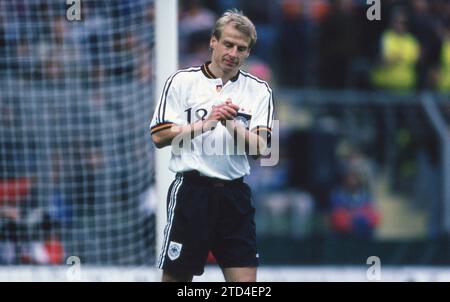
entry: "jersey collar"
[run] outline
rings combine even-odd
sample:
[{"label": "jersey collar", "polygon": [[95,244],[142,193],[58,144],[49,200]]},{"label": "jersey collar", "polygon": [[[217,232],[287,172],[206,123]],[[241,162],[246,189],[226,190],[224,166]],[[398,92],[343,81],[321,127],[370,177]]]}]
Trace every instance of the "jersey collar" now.
[{"label": "jersey collar", "polygon": [[[217,79],[217,78],[211,71],[208,66],[211,62],[212,61],[208,61],[200,67],[204,75],[209,79]],[[235,82],[239,77],[240,71],[238,71],[236,75],[230,79],[230,81]]]}]

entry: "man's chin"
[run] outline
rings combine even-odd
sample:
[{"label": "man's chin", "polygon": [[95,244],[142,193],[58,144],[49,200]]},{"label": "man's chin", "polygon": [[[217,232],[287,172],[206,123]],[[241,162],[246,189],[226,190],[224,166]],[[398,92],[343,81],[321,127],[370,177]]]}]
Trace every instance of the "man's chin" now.
[{"label": "man's chin", "polygon": [[225,73],[233,73],[238,72],[236,71],[240,68],[239,67],[235,65],[231,66],[225,64],[223,67],[224,74]]}]

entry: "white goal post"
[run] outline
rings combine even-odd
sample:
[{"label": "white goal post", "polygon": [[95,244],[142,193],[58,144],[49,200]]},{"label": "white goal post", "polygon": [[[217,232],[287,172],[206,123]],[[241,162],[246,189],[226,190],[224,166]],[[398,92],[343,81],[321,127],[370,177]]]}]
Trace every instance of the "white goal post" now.
[{"label": "white goal post", "polygon": [[[155,0],[155,21],[156,31],[155,35],[156,59],[156,79],[155,100],[158,100],[162,92],[164,84],[167,78],[178,69],[178,0]],[[156,239],[156,252],[160,254],[163,240],[163,233],[166,222],[166,201],[167,191],[175,174],[168,170],[168,164],[170,157],[170,148],[167,148],[156,150],[155,163],[156,185],[157,192]]]}]

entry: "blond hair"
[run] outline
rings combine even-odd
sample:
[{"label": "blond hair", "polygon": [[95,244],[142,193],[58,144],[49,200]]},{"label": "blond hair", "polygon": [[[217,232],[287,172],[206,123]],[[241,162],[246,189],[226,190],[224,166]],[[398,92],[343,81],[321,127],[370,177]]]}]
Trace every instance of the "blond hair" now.
[{"label": "blond hair", "polygon": [[221,36],[224,26],[228,24],[233,24],[235,29],[236,29],[250,38],[250,43],[249,48],[251,48],[255,45],[257,38],[256,28],[250,19],[243,14],[243,12],[236,9],[231,9],[233,10],[228,10],[217,20],[212,32],[212,34],[215,38],[219,40]]}]

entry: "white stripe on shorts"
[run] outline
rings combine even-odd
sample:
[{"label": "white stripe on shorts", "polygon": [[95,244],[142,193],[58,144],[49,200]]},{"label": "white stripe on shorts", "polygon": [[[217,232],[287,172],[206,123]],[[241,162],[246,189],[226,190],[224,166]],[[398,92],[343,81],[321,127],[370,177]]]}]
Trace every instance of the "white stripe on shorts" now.
[{"label": "white stripe on shorts", "polygon": [[174,214],[174,209],[176,205],[176,197],[181,186],[183,181],[183,176],[180,176],[182,177],[176,179],[174,184],[172,188],[172,191],[170,197],[169,206],[168,204],[169,210],[168,221],[165,228],[164,233],[164,242],[158,263],[158,268],[162,269],[164,262],[166,252],[169,241],[170,233],[172,226]]}]

